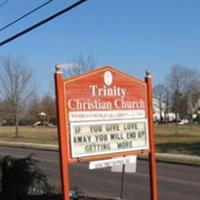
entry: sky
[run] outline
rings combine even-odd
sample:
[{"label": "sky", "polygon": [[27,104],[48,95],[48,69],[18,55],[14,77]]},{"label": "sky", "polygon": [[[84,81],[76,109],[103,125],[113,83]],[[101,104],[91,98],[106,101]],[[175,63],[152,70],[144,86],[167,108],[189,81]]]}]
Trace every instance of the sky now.
[{"label": "sky", "polygon": [[[134,76],[140,79],[144,79],[145,70],[149,69],[152,73],[154,85],[165,82],[166,75],[169,73],[171,66],[177,64],[194,69],[200,69],[200,0],[134,0],[89,0],[69,12],[64,14],[42,26],[0,47],[0,60],[7,56],[23,58],[32,71],[34,83],[37,87],[39,96],[52,91],[51,82],[56,64],[69,63],[72,58],[76,58],[81,54],[86,57],[92,54],[96,61],[97,66],[101,66],[110,65],[124,72]],[[68,0],[54,0],[50,4],[3,31],[0,32],[0,42],[47,17],[63,9],[76,1]],[[10,0],[0,8],[0,28],[45,2],[48,0]],[[0,4],[6,0],[0,0]]]}]

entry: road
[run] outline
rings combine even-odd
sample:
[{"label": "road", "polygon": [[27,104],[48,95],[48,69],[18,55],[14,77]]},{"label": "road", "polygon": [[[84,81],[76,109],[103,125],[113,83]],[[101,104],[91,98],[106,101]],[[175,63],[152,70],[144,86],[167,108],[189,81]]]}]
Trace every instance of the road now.
[{"label": "road", "polygon": [[[157,163],[158,179],[159,200],[199,200],[200,196],[200,167],[193,166],[172,164],[166,163]],[[90,195],[100,196],[107,197],[120,197],[120,188],[121,174],[112,172],[108,169],[92,170],[88,170],[88,164],[74,164],[70,166],[70,182],[71,186],[76,186],[84,193]],[[49,181],[56,183],[60,183],[59,165],[58,152],[52,151],[45,151],[24,149],[20,148],[6,147],[0,146],[0,155],[10,155],[18,158],[26,156],[30,154],[34,154],[34,158],[39,161],[39,167],[48,175]],[[126,174],[124,181],[124,200],[150,200],[149,182],[148,167],[148,162],[139,160],[137,164],[137,172],[134,174]]]}]

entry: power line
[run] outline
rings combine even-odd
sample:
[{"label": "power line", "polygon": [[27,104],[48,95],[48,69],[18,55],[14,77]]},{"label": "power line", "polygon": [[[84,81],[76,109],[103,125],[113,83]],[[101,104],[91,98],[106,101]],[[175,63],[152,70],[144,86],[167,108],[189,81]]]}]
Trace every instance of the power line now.
[{"label": "power line", "polygon": [[2,7],[10,1],[11,0],[6,0],[0,4],[0,7]]},{"label": "power line", "polygon": [[20,17],[8,24],[1,28],[0,27],[0,31],[2,31],[6,29],[12,25],[16,23],[26,17],[40,9],[53,1],[54,0],[48,0],[48,1],[37,7],[30,11],[24,15]]},{"label": "power line", "polygon": [[0,46],[2,46],[7,43],[8,43],[17,38],[25,34],[42,25],[59,16],[69,11],[86,1],[88,0],[81,0],[77,2],[64,9],[53,15],[45,19],[30,27],[12,36],[1,42],[0,41]]}]

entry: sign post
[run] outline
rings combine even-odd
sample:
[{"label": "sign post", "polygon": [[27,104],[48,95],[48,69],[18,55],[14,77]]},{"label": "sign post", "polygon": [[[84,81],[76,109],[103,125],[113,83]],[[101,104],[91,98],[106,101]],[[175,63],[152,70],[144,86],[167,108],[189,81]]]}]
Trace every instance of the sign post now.
[{"label": "sign post", "polygon": [[56,97],[57,119],[58,132],[59,146],[60,166],[61,184],[63,196],[63,200],[70,200],[69,176],[68,163],[69,158],[68,155],[69,155],[68,150],[68,145],[67,147],[68,142],[67,141],[67,136],[66,123],[65,118],[66,114],[63,108],[65,107],[64,98],[64,91],[63,78],[62,73],[58,65],[56,66],[55,79],[55,89]]},{"label": "sign post", "polygon": [[149,164],[150,182],[151,196],[151,200],[158,200],[158,191],[157,180],[156,165],[155,146],[154,139],[154,135],[153,116],[153,112],[152,93],[152,78],[150,73],[147,69],[145,79],[147,86],[148,105],[148,115],[149,133],[149,144],[150,149],[149,154]]},{"label": "sign post", "polygon": [[121,184],[120,197],[121,200],[123,199],[124,187],[124,180],[125,170],[125,166],[123,163],[122,167],[121,178]]},{"label": "sign post", "polygon": [[[157,193],[156,162],[155,155],[153,121],[152,114],[152,86],[150,74],[146,73],[145,81],[139,80],[108,66],[100,68],[90,72],[64,80],[59,66],[56,66],[55,79],[55,83],[58,123],[59,147],[62,185],[63,196],[63,200],[69,200],[69,176],[68,165],[71,163],[94,161],[101,161],[91,163],[91,168],[98,168],[107,165],[113,165],[114,162],[129,162],[127,155],[132,155],[136,156],[148,153],[149,157],[151,192],[151,200],[158,200]],[[114,158],[113,161],[105,160]],[[122,157],[125,159],[116,159]]]}]

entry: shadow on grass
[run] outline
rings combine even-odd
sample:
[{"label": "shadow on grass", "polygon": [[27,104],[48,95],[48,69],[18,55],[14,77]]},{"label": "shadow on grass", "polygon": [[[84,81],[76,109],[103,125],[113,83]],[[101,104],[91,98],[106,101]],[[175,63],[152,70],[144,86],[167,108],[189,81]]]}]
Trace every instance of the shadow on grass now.
[{"label": "shadow on grass", "polygon": [[192,143],[189,143],[191,144],[185,143],[167,143],[157,144],[156,147],[158,152],[165,153],[174,153],[172,152],[183,154],[187,154],[191,155],[200,156],[200,142],[196,142]]},{"label": "shadow on grass", "polygon": [[34,196],[30,196],[26,199],[31,200],[61,200],[61,198],[62,200],[61,195],[42,195],[40,196],[36,195]]},{"label": "shadow on grass", "polygon": [[[39,195],[29,196],[23,200],[27,199],[25,200],[62,200],[62,198],[60,194],[54,194],[50,195]],[[81,197],[74,198],[70,198],[70,200],[115,200],[115,197],[114,199],[110,198],[103,198],[93,197],[83,196],[79,196]],[[6,200],[6,199],[2,197],[0,192],[0,200]],[[10,200],[8,198],[7,200]]]},{"label": "shadow on grass", "polygon": [[[61,200],[61,195],[50,195],[46,196],[44,195],[40,196],[36,195],[34,196],[29,196],[26,198],[24,199],[31,200]],[[0,192],[0,200],[7,200],[9,199],[5,199]]]}]

